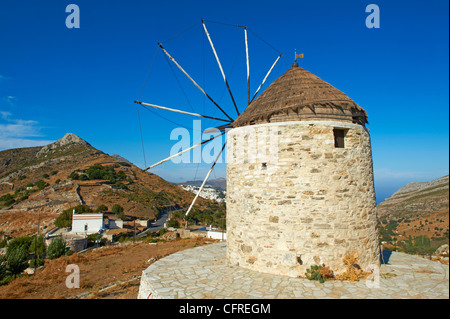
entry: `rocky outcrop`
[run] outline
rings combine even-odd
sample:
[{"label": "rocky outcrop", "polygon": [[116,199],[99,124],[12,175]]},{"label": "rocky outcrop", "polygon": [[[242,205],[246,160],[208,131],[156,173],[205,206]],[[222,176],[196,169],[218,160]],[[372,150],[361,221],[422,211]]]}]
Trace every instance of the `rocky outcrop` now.
[{"label": "rocky outcrop", "polygon": [[43,146],[40,150],[36,155],[36,157],[40,157],[46,153],[57,148],[66,146],[74,144],[78,144],[88,146],[90,146],[90,144],[82,139],[76,135],[72,133],[66,133],[64,137],[51,144]]},{"label": "rocky outcrop", "polygon": [[413,182],[408,184],[401,188],[391,196],[377,206],[377,212],[379,216],[383,216],[387,214],[392,217],[404,217],[407,213],[410,217],[419,216],[419,215],[424,216],[436,211],[447,210],[448,212],[449,202],[449,175],[427,182]]}]

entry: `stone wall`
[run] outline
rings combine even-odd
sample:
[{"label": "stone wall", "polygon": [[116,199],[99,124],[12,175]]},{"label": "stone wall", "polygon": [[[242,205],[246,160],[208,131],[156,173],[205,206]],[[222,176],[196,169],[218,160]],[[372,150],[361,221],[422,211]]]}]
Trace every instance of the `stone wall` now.
[{"label": "stone wall", "polygon": [[[375,199],[371,148],[369,131],[361,125],[331,121],[298,121],[245,126],[230,130],[227,139],[227,257],[228,263],[263,272],[293,276],[304,276],[306,269],[315,264],[325,264],[338,273],[344,270],[343,257],[348,253],[356,253],[360,255],[359,264],[363,268],[371,264],[379,265],[379,249],[376,225]],[[340,128],[346,131],[344,148],[335,148],[333,128]]]}]

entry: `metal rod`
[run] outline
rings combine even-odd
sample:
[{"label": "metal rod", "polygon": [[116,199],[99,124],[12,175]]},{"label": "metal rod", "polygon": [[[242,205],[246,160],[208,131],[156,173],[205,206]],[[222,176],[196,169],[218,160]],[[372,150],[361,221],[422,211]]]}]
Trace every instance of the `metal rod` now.
[{"label": "metal rod", "polygon": [[143,170],[146,171],[167,161],[180,155],[193,149],[210,141],[225,134],[227,132],[224,132],[211,138],[193,146],[169,157],[154,164]]},{"label": "metal rod", "polygon": [[250,104],[250,78],[249,61],[249,55],[248,44],[247,31],[247,27],[244,27],[245,42],[246,52],[247,71],[247,77],[248,95],[248,104]]},{"label": "metal rod", "polygon": [[282,54],[280,54],[268,72],[262,82],[253,96],[250,102],[251,103],[254,99],[261,88],[265,82],[267,78],[276,64],[280,58],[281,58]]},{"label": "metal rod", "polygon": [[[200,188],[190,206],[187,211],[185,215],[185,219],[186,218],[188,214],[189,214],[199,195],[203,189],[203,188],[211,173],[218,160],[224,149],[226,145],[226,141],[214,162],[207,174]],[[186,222],[186,227],[187,225],[187,220]]]},{"label": "metal rod", "polygon": [[229,93],[233,103],[236,111],[239,117],[240,114],[233,96],[227,80],[216,51],[211,38],[205,24],[204,20],[202,18],[202,22],[204,30],[207,36],[212,49],[214,54],[220,70]]},{"label": "metal rod", "polygon": [[219,108],[226,117],[229,118],[230,121],[234,121],[233,120],[217,103],[200,87],[189,75],[164,48],[159,42],[158,44],[163,51],[169,58],[190,80],[210,101],[214,103],[215,106]]},{"label": "metal rod", "polygon": [[217,120],[227,122],[231,122],[228,120],[222,119],[214,117],[208,116],[190,112],[183,111],[166,107],[160,106],[153,104],[146,103],[138,101],[135,101],[136,105],[137,104],[148,106],[155,108],[179,113],[184,114],[205,118]]}]

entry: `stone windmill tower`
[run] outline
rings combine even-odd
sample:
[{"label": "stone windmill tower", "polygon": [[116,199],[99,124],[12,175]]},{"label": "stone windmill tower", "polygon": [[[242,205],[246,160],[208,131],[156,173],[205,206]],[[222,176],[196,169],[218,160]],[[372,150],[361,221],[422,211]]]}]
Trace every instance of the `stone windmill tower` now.
[{"label": "stone windmill tower", "polygon": [[369,132],[366,128],[367,113],[345,94],[301,67],[295,62],[292,67],[276,80],[237,118],[227,136],[227,258],[229,263],[262,272],[292,276],[302,276],[311,265],[324,263],[337,273],[344,270],[343,257],[349,253],[359,254],[359,265],[364,268],[372,264],[379,265],[379,247],[376,221],[371,144]]}]

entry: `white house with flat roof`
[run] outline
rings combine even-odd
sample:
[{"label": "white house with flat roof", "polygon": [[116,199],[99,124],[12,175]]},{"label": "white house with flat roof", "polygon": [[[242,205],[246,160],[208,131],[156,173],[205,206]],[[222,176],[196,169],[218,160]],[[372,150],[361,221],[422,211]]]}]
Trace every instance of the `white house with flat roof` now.
[{"label": "white house with flat roof", "polygon": [[104,223],[103,214],[75,214],[74,210],[72,218],[72,228],[71,232],[77,234],[92,234],[97,233],[104,228]]}]

